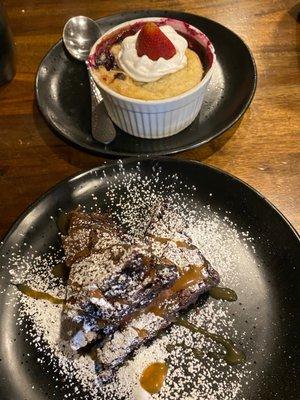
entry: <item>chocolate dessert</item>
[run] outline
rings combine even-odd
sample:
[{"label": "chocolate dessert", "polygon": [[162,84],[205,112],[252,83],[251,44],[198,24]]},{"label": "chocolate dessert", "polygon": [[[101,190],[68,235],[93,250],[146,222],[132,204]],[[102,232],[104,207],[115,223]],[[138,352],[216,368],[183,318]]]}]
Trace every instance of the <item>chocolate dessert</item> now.
[{"label": "chocolate dessert", "polygon": [[133,238],[114,222],[111,216],[99,213],[88,214],[79,209],[71,212],[68,233],[62,240],[70,273],[68,280],[63,322],[72,348],[75,350],[96,347],[96,363],[101,382],[110,379],[115,369],[124,362],[132,352],[155,336],[174,321],[181,311],[197,301],[200,295],[219,283],[218,274],[191,241],[185,230],[184,222],[174,220],[174,216],[169,207],[162,205],[156,211],[149,222],[142,237]]}]

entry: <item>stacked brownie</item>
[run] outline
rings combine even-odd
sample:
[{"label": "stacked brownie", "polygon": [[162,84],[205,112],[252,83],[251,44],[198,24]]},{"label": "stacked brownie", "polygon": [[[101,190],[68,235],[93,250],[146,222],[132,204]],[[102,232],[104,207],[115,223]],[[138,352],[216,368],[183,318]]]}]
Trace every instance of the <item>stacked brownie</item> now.
[{"label": "stacked brownie", "polygon": [[220,282],[218,274],[204,257],[196,246],[192,244],[186,232],[185,224],[170,208],[163,204],[157,208],[146,225],[143,237],[131,237],[113,221],[110,215],[98,213],[86,213],[78,209],[70,213],[70,223],[68,233],[62,240],[66,256],[66,262],[70,269],[66,293],[66,302],[63,318],[63,330],[74,350],[85,349],[92,347],[96,348],[96,359],[100,380],[105,381],[110,379],[114,371],[132,352],[151,339],[175,320],[179,312],[197,301],[201,295]]}]

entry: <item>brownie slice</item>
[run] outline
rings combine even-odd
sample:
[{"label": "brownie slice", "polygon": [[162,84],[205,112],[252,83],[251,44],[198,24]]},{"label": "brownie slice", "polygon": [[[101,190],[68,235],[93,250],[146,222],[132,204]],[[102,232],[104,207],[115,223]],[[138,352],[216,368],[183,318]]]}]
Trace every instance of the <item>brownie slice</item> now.
[{"label": "brownie slice", "polygon": [[180,286],[175,283],[172,287],[161,292],[155,301],[145,309],[140,312],[121,329],[117,331],[97,349],[97,365],[99,381],[104,383],[111,379],[115,370],[127,359],[127,357],[141,346],[157,336],[159,332],[166,328],[174,322],[181,311],[186,309],[196,302],[202,294],[206,292],[212,287],[219,283],[219,274],[206,262],[201,271],[202,275],[202,279],[199,283],[188,286]]},{"label": "brownie slice", "polygon": [[171,286],[180,274],[175,265],[164,259],[151,256],[148,245],[144,242],[127,237],[122,230],[116,227],[112,220],[107,216],[96,214],[87,214],[77,210],[71,213],[69,233],[63,240],[67,263],[70,267],[70,273],[67,285],[65,308],[63,318],[63,328],[66,338],[70,339],[71,347],[77,350],[96,340],[100,340],[117,329],[132,314],[138,309],[145,307],[164,289]]},{"label": "brownie slice", "polygon": [[97,369],[99,373],[99,381],[108,381],[114,372],[126,359],[129,355],[172,323],[180,312],[196,302],[201,295],[219,283],[219,276],[202,254],[199,248],[191,241],[185,221],[172,211],[172,207],[163,204],[156,208],[146,225],[144,236],[140,238],[130,237],[106,215],[95,213],[87,214],[78,209],[72,212],[68,234],[63,240],[67,263],[70,267],[70,274],[67,287],[66,302],[63,320],[63,329],[66,333],[72,348],[76,350],[95,344],[97,355]]}]

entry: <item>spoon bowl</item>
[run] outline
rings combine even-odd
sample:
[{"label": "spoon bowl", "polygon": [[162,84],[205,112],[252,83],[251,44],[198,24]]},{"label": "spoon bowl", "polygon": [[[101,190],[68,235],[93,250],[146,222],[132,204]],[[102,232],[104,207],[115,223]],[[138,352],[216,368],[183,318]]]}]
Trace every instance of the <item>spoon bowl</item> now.
[{"label": "spoon bowl", "polygon": [[[87,61],[91,48],[101,35],[101,32],[96,22],[88,17],[82,16],[77,16],[68,20],[63,29],[63,42],[68,52],[76,59],[87,63]],[[99,90],[94,83],[91,74],[89,66],[87,64],[87,70],[90,81],[91,91],[91,103],[92,107],[91,118],[91,132],[94,139],[104,144],[108,144],[114,140],[116,136],[116,131],[114,126],[106,111],[101,94]]]},{"label": "spoon bowl", "polygon": [[86,61],[89,55],[90,50],[94,44],[101,34],[98,26],[95,21],[90,18],[83,16],[77,16],[68,20],[64,27],[63,34],[63,41],[69,53],[75,58],[80,61]]}]

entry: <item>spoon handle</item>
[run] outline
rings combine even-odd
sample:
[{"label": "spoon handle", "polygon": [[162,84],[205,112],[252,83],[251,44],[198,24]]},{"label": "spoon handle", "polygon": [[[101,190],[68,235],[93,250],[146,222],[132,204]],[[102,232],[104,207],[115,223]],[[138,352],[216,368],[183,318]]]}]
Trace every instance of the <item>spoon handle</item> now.
[{"label": "spoon handle", "polygon": [[115,127],[108,115],[101,94],[92,77],[89,67],[87,65],[87,69],[90,83],[91,95],[91,125],[92,135],[94,139],[104,144],[108,144],[114,140],[116,136],[116,132]]}]

